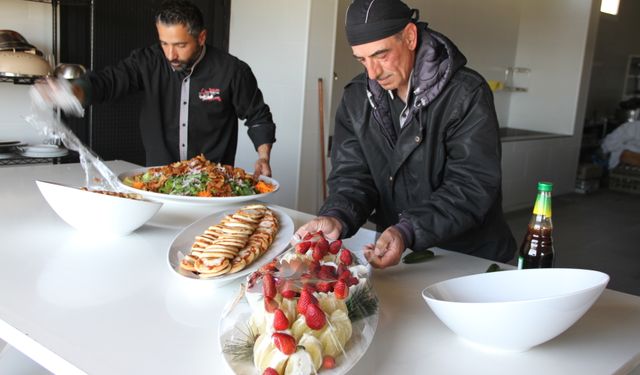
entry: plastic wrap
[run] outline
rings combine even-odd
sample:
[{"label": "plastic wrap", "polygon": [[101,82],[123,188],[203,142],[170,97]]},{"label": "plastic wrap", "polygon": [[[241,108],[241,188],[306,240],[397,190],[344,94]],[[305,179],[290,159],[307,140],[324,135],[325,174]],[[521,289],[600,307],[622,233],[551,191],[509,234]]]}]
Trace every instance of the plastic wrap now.
[{"label": "plastic wrap", "polygon": [[319,232],[307,236],[292,248],[249,276],[236,299],[228,306],[220,322],[220,339],[224,357],[231,369],[237,374],[262,374],[270,368],[279,374],[344,374],[363,356],[372,339],[378,323],[378,302],[369,280],[370,266],[358,264],[358,258],[342,245],[341,241],[329,242]]},{"label": "plastic wrap", "polygon": [[99,157],[85,146],[78,138],[58,117],[55,109],[58,108],[66,113],[77,116],[83,116],[84,111],[78,99],[72,94],[70,84],[65,80],[51,80],[44,84],[40,84],[39,90],[35,85],[29,90],[32,101],[32,114],[25,117],[26,121],[37,130],[40,134],[49,139],[57,139],[68,149],[78,152],[80,161],[85,174],[85,186],[90,190],[96,190],[120,192],[126,192],[120,186],[118,178],[103,162]]}]

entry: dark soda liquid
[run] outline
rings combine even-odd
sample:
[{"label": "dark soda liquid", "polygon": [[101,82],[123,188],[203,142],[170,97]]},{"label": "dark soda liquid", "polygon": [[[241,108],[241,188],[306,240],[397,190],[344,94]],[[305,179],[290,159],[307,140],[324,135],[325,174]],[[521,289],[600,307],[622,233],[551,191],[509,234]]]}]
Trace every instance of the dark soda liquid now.
[{"label": "dark soda liquid", "polygon": [[519,257],[521,258],[522,268],[549,268],[553,267],[554,252],[550,228],[542,227],[537,229],[530,225],[529,225],[527,233],[519,250]]}]

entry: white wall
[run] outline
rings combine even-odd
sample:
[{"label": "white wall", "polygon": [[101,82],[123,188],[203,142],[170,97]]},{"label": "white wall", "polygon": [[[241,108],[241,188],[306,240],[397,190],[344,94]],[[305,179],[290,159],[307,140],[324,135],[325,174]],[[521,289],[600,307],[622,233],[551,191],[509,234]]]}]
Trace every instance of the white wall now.
[{"label": "white wall", "polygon": [[588,87],[588,80],[595,41],[595,32],[599,0],[537,0],[523,2],[516,59],[516,65],[531,68],[529,92],[515,93],[511,101],[509,118],[513,127],[558,133],[568,135],[561,138],[503,143],[503,187],[504,197],[503,206],[507,211],[524,207],[532,207],[537,181],[548,180],[554,182],[554,194],[565,194],[574,190],[579,151]]},{"label": "white wall", "polygon": [[[46,55],[52,52],[52,33],[51,26],[52,10],[50,4],[20,0],[1,0],[0,29],[7,29],[17,31],[31,44],[40,50]],[[10,83],[0,82],[0,140],[18,140],[28,143],[41,143],[43,138],[23,120],[23,116],[28,115],[30,111],[30,100],[28,94],[29,85],[17,85]]]},{"label": "white wall", "polygon": [[[324,201],[322,186],[322,157],[325,161],[325,173],[328,173],[328,161],[326,157],[327,141],[329,134],[331,106],[332,81],[335,43],[337,0],[312,0],[310,9],[309,42],[307,52],[307,61],[305,85],[305,100],[303,112],[301,154],[299,176],[299,187],[297,209],[306,212],[315,214]],[[324,152],[320,149],[320,121],[318,79],[323,79],[323,118]]]},{"label": "white wall", "polygon": [[[277,126],[276,139],[272,153],[273,177],[281,183],[281,189],[270,201],[283,206],[314,212],[317,208],[321,190],[320,175],[320,156],[318,136],[318,113],[317,78],[324,78],[326,92],[330,94],[335,23],[335,0],[233,0],[231,6],[229,52],[245,61],[252,67],[267,103],[271,108]],[[252,169],[255,157],[252,146],[245,132],[240,132],[237,159],[238,166]],[[325,94],[325,119],[329,117],[329,95]]]},{"label": "white wall", "polygon": [[[479,72],[487,80],[504,81],[506,68],[514,65],[518,40],[518,31],[522,0],[407,0],[409,7],[420,9],[420,19],[429,23],[430,27],[451,39],[466,57],[468,61],[467,66]],[[493,96],[499,121],[500,127],[510,127],[509,114],[510,99],[515,94],[505,91],[496,91]]]}]

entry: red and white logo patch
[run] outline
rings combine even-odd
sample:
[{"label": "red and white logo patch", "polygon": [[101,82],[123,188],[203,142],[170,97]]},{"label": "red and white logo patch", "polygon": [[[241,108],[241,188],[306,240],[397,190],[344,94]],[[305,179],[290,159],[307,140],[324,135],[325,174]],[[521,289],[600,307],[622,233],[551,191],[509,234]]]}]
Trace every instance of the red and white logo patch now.
[{"label": "red and white logo patch", "polygon": [[210,102],[214,101],[221,102],[222,100],[221,96],[220,95],[220,89],[216,88],[204,88],[199,91],[199,99],[205,102]]}]

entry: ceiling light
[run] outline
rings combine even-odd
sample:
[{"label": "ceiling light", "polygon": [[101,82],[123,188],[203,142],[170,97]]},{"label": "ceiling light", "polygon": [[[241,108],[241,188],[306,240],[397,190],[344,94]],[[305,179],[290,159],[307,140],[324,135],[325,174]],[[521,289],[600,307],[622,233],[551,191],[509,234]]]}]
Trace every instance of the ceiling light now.
[{"label": "ceiling light", "polygon": [[602,0],[600,10],[601,12],[613,15],[617,15],[618,11],[619,5],[620,0]]}]

